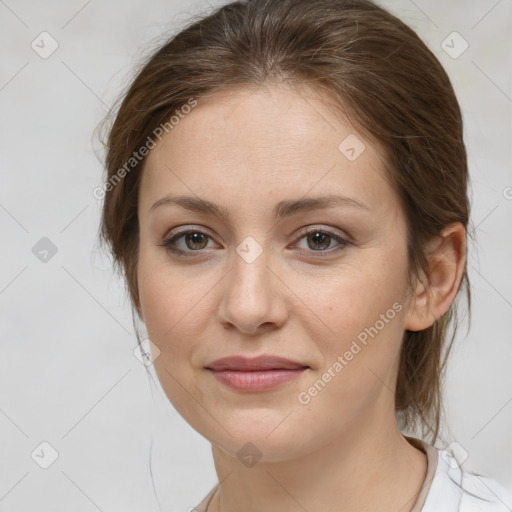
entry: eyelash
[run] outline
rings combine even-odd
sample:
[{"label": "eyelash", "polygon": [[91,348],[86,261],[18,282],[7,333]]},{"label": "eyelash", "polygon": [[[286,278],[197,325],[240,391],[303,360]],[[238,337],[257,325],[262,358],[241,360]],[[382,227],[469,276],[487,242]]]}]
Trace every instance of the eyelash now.
[{"label": "eyelash", "polygon": [[[185,229],[166,238],[163,242],[157,245],[165,247],[167,251],[181,257],[195,257],[194,253],[200,253],[206,249],[183,251],[172,246],[177,240],[188,234],[200,234],[212,239],[208,234],[197,229]],[[330,231],[323,229],[314,228],[301,231],[298,236],[297,242],[298,242],[308,235],[319,233],[323,235],[326,235],[338,242],[340,245],[333,249],[315,251],[311,250],[306,252],[321,253],[331,255],[340,251],[352,244],[348,240]]]}]

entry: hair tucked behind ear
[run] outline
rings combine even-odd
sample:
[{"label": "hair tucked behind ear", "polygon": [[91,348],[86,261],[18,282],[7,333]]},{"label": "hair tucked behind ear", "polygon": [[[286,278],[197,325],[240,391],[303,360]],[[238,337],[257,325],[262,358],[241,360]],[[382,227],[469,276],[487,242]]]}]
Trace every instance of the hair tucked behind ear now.
[{"label": "hair tucked behind ear", "polygon": [[[137,198],[144,159],[136,162],[132,157],[158,127],[191,99],[199,101],[228,88],[256,87],[280,81],[298,85],[307,84],[314,86],[368,139],[379,143],[385,150],[385,163],[389,178],[400,198],[408,222],[407,242],[411,280],[423,270],[428,274],[428,266],[423,250],[427,241],[451,222],[461,222],[467,230],[469,215],[467,157],[464,143],[461,112],[450,81],[441,64],[413,30],[385,10],[368,0],[253,0],[249,2],[232,2],[191,23],[152,54],[123,95],[108,135],[106,160],[107,184],[100,229],[101,240],[109,245],[116,265],[124,274],[133,305],[140,312],[137,278],[138,238]],[[456,301],[430,328],[417,332],[405,331],[396,390],[396,409],[406,429],[421,427],[424,436],[437,437],[441,418],[441,381],[445,363],[457,331]],[[466,268],[460,286],[466,288],[467,304],[470,310],[470,288]],[[121,169],[125,169],[121,180],[113,181]],[[450,325],[454,328],[452,337],[447,339]]]}]

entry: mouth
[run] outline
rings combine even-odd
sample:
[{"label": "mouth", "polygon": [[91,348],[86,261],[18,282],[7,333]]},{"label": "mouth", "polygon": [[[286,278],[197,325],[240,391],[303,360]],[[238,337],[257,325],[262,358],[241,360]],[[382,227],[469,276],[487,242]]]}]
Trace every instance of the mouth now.
[{"label": "mouth", "polygon": [[205,367],[218,381],[230,388],[238,391],[247,392],[259,392],[271,390],[298,377],[311,367],[305,364],[274,356],[261,356],[253,358],[249,358],[241,356],[234,356],[217,360],[209,364]]}]

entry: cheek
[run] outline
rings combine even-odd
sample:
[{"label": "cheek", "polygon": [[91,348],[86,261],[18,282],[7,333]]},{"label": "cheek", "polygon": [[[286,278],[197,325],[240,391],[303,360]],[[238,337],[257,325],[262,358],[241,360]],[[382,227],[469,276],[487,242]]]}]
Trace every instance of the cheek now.
[{"label": "cheek", "polygon": [[204,271],[200,277],[184,268],[161,260],[161,255],[147,250],[146,254],[142,253],[139,262],[139,274],[138,282],[141,307],[148,336],[160,351],[160,355],[154,362],[154,366],[165,391],[174,402],[180,387],[172,377],[189,388],[193,394],[196,388],[194,384],[201,361],[197,359],[198,350],[206,343],[205,335],[208,331],[208,324],[212,317],[211,304],[208,299],[208,293],[219,279]]},{"label": "cheek", "polygon": [[[309,311],[310,327],[317,330],[321,327],[327,339],[335,338],[327,345],[338,349],[341,342],[349,342],[351,338],[371,326],[397,302],[404,308],[403,299],[407,285],[407,270],[405,254],[405,248],[401,248],[384,250],[378,247],[362,251],[351,260],[322,276],[315,275],[295,280],[293,287],[295,294],[304,299]],[[389,313],[395,318],[396,308]],[[389,331],[390,322],[386,324],[386,330]],[[395,328],[395,332],[399,332],[399,328]],[[396,327],[397,322],[393,321]]]},{"label": "cheek", "polygon": [[177,411],[190,423],[198,423],[197,414],[194,404],[203,402],[198,381],[197,371],[191,367],[191,362],[201,340],[200,332],[204,331],[200,319],[208,316],[201,309],[200,297],[205,294],[199,292],[181,276],[179,271],[171,274],[167,271],[160,271],[155,270],[150,273],[141,272],[139,282],[141,305],[149,339],[158,347],[160,353],[153,363],[155,370],[164,392]]},{"label": "cheek", "polygon": [[[387,253],[370,251],[354,265],[340,269],[325,282],[324,293],[316,286],[317,294],[311,295],[311,282],[304,282],[301,294],[309,297],[311,310],[324,321],[320,324],[314,314],[309,315],[310,336],[315,339],[322,354],[324,368],[320,369],[322,381],[326,381],[330,391],[323,391],[323,384],[319,383],[324,399],[317,400],[346,410],[359,407],[376,396],[385,385],[393,388],[392,370],[399,352],[404,326],[405,305],[402,298],[407,285],[407,268],[404,253],[398,250],[392,250]],[[319,324],[327,327],[320,327],[324,336],[319,336]],[[319,378],[316,374],[311,385]]]},{"label": "cheek", "polygon": [[199,338],[198,334],[202,327],[201,319],[208,316],[203,312],[204,306],[201,301],[202,292],[194,289],[193,283],[173,280],[163,274],[157,274],[141,281],[139,290],[141,305],[148,334],[150,338],[159,348],[162,353],[172,352],[176,356],[190,352]]},{"label": "cheek", "polygon": [[144,321],[148,330],[148,334],[151,334],[165,346],[172,341],[174,332],[184,328],[189,320],[190,315],[201,309],[200,297],[204,294],[205,282],[199,282],[185,270],[175,265],[171,265],[166,258],[164,249],[159,248],[155,250],[145,247],[141,247],[138,265],[138,283],[140,300]]},{"label": "cheek", "polygon": [[154,362],[154,366],[160,381],[165,384],[164,388],[165,392],[171,384],[170,375],[175,376],[178,380],[183,380],[183,359],[188,358],[196,337],[193,332],[188,331],[189,326],[187,322],[193,299],[178,274],[173,275],[160,266],[150,266],[142,259],[139,263],[139,291],[141,308],[149,339],[157,346],[160,352]]}]

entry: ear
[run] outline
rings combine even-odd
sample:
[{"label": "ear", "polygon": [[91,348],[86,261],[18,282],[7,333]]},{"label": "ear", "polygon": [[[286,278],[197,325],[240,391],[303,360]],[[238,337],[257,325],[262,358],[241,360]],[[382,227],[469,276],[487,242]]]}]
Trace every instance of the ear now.
[{"label": "ear", "polygon": [[460,286],[466,263],[466,232],[464,227],[459,221],[448,225],[442,230],[440,234],[429,241],[426,248],[426,255],[428,259],[430,272],[428,276],[423,275],[421,281],[417,282],[415,291],[410,303],[406,318],[405,329],[412,331],[419,331],[429,327],[448,310],[456,296]]}]

